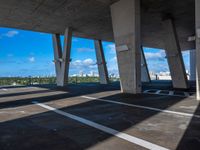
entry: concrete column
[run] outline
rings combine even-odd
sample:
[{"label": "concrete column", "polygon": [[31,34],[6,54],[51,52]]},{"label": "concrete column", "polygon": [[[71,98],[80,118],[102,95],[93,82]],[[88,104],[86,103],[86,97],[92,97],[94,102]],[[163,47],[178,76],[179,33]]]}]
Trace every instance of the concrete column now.
[{"label": "concrete column", "polygon": [[107,68],[104,54],[103,49],[103,48],[101,40],[96,40],[94,41],[95,45],[95,49],[97,62],[99,75],[100,80],[100,84],[108,84],[109,81]]},{"label": "concrete column", "polygon": [[56,73],[56,82],[58,86],[65,86],[68,82],[69,65],[70,61],[70,52],[71,48],[72,32],[71,28],[67,28],[65,31],[64,38],[64,43],[63,52],[62,49],[60,39],[60,35],[56,34],[53,35],[54,54]]},{"label": "concrete column", "polygon": [[194,50],[190,50],[190,80],[195,81],[196,79],[196,51]]},{"label": "concrete column", "polygon": [[200,100],[200,2],[199,0],[195,0],[195,23],[196,39],[196,95],[197,100]]},{"label": "concrete column", "polygon": [[53,37],[53,41],[54,55],[54,59],[56,74],[56,84],[59,85],[60,73],[61,65],[61,61],[60,61],[62,57],[62,49],[61,45],[60,36],[59,34],[53,34],[52,39]]},{"label": "concrete column", "polygon": [[174,23],[173,23],[172,19],[167,19],[162,22],[164,32],[163,37],[163,38],[165,45],[166,55],[168,62],[171,75],[172,79],[173,87],[176,88],[180,88],[184,89],[188,88],[188,84],[187,77],[185,69],[183,60],[179,43]]},{"label": "concrete column", "polygon": [[146,59],[144,53],[143,47],[141,47],[141,81],[144,82],[150,82],[151,81],[148,68],[146,61]]},{"label": "concrete column", "polygon": [[66,28],[64,36],[64,45],[62,58],[63,62],[61,66],[61,74],[62,74],[61,78],[62,82],[62,86],[66,85],[68,82],[69,71],[70,57],[71,48],[72,36],[72,29],[70,28]]},{"label": "concrete column", "polygon": [[115,44],[116,44],[116,51],[117,55],[119,72],[120,76],[121,90],[124,93],[141,93],[141,51],[140,30],[140,0],[121,0],[111,5],[111,13],[113,28]]}]

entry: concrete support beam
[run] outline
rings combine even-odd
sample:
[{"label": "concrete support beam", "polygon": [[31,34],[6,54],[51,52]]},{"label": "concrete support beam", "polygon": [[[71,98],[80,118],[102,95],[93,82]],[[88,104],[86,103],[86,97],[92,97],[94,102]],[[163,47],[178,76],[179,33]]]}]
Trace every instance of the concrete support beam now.
[{"label": "concrete support beam", "polygon": [[54,57],[55,68],[56,74],[56,84],[59,85],[59,79],[61,62],[60,60],[62,57],[62,50],[60,38],[60,34],[53,34],[52,37],[53,41]]},{"label": "concrete support beam", "polygon": [[148,68],[146,61],[146,59],[144,53],[143,47],[141,47],[141,81],[144,82],[150,82],[151,81]]},{"label": "concrete support beam", "polygon": [[183,60],[179,43],[176,31],[175,26],[172,19],[167,19],[162,22],[163,29],[164,31],[163,38],[165,45],[166,55],[168,62],[171,75],[172,79],[173,87],[176,88],[188,89],[188,84],[187,77],[185,69]]},{"label": "concrete support beam", "polygon": [[196,33],[195,31],[196,35],[196,95],[197,100],[200,100],[200,2],[199,0],[195,0],[195,29]]},{"label": "concrete support beam", "polygon": [[196,79],[196,50],[190,50],[190,80],[195,81]]},{"label": "concrete support beam", "polygon": [[69,28],[68,27],[65,31],[64,38],[64,46],[62,51],[62,48],[60,39],[60,35],[58,34],[54,34],[53,37],[54,56],[55,67],[56,71],[56,84],[59,86],[63,86],[67,85],[68,81],[69,68],[70,58],[71,43],[72,37],[72,30]]},{"label": "concrete support beam", "polygon": [[119,72],[120,76],[121,90],[124,93],[131,93],[135,94],[137,93],[141,93],[141,51],[140,30],[140,0],[121,0],[111,5],[111,13],[113,28],[115,44],[116,44],[116,51],[117,55]]},{"label": "concrete support beam", "polygon": [[109,82],[108,73],[106,63],[104,54],[103,49],[102,43],[101,40],[96,40],[94,41],[95,47],[96,57],[97,61],[99,76],[100,80],[100,84],[108,84]]}]

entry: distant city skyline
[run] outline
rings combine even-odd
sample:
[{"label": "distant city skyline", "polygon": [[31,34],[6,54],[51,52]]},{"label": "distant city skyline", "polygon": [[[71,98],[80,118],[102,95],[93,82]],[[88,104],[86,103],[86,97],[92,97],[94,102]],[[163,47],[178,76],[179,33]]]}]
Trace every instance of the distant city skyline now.
[{"label": "distant city skyline", "polygon": [[[0,28],[0,63],[1,67],[0,72],[0,77],[19,76],[25,77],[26,76],[55,76],[55,72],[53,60],[54,59],[53,55],[52,36],[51,34],[20,30],[8,28]],[[88,39],[73,37],[72,41],[71,58],[70,68],[69,72],[70,76],[77,74],[81,71],[85,74],[89,74],[92,72],[97,75],[98,73],[96,62],[96,58],[94,46],[94,40]],[[162,72],[168,72],[169,70],[166,58],[165,57],[165,51],[153,48],[146,48],[145,46],[144,50],[149,69],[149,71],[157,73]],[[118,71],[116,54],[115,47],[114,43],[110,42],[103,42],[103,46],[108,69],[109,74],[114,74],[118,77]],[[183,57],[185,65],[186,70],[189,70],[189,51],[183,52]],[[61,38],[63,41],[63,36]]]}]

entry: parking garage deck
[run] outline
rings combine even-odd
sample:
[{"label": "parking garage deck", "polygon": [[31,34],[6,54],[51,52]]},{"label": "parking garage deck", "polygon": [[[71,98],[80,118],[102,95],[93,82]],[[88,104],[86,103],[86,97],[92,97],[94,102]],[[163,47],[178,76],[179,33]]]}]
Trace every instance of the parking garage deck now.
[{"label": "parking garage deck", "polygon": [[51,150],[78,149],[150,149],[192,149],[194,150],[200,148],[200,115],[199,102],[190,97],[182,97],[166,95],[155,95],[149,94],[129,95],[120,93],[118,85],[114,86],[100,86],[89,84],[83,85],[72,85],[65,89],[60,89],[54,86],[28,87],[1,87],[0,92],[0,150],[47,149]]}]

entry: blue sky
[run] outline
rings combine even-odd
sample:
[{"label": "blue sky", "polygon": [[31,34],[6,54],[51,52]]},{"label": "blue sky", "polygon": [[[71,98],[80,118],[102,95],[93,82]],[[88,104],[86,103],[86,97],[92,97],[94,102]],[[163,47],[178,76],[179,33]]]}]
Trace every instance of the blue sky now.
[{"label": "blue sky", "polygon": [[[10,76],[40,76],[55,75],[54,65],[53,60],[53,53],[52,38],[51,34],[27,31],[7,28],[0,28],[0,66],[1,64],[0,75],[1,77]],[[72,61],[70,65],[70,75],[77,74],[81,72],[89,74],[89,73],[93,72],[97,74],[98,72],[96,63],[96,59],[93,40],[86,39],[73,37],[72,44],[71,55]],[[144,48],[145,54],[148,64],[149,70],[155,72],[168,71],[168,67],[167,62],[165,58],[165,53],[163,50],[159,50],[150,48]],[[109,74],[113,73],[118,75],[118,71],[116,55],[114,43],[108,42],[103,42],[104,51],[107,63]],[[187,71],[189,68],[189,52],[184,52],[183,56]]]}]

